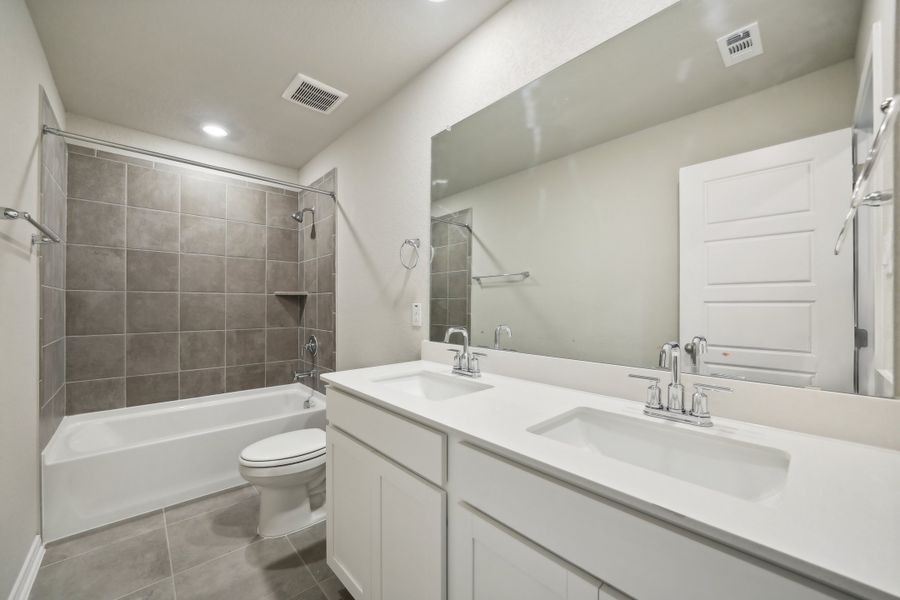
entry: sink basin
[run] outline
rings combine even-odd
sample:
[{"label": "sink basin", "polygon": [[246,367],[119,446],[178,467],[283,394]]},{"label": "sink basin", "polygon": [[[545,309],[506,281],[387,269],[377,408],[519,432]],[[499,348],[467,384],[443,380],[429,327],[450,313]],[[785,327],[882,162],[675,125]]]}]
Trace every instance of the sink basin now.
[{"label": "sink basin", "polygon": [[454,375],[444,375],[428,371],[423,371],[382,379],[372,380],[409,395],[435,401],[444,400],[488,389],[492,386]]},{"label": "sink basin", "polygon": [[725,438],[699,431],[690,431],[670,423],[658,423],[589,408],[578,408],[532,427],[528,431],[557,441],[639,467],[746,500],[767,503],[775,499],[784,487],[791,457],[779,449]]}]

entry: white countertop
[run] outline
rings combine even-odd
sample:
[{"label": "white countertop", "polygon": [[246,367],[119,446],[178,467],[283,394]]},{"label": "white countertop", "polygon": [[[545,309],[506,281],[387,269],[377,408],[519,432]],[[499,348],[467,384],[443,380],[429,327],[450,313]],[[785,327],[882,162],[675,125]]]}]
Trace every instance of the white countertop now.
[{"label": "white countertop", "polygon": [[[406,394],[373,380],[426,371],[448,374],[449,366],[424,360],[322,375],[325,381],[388,409],[438,429],[459,434],[476,443],[550,475],[836,587],[864,597],[900,599],[900,452],[714,417],[715,427],[705,429],[643,416],[641,403],[487,373],[476,381],[492,388],[437,402]],[[757,503],[708,489],[534,434],[528,428],[577,407],[588,407],[686,429],[701,435],[719,436],[780,449],[791,456],[785,489],[774,502]]]}]

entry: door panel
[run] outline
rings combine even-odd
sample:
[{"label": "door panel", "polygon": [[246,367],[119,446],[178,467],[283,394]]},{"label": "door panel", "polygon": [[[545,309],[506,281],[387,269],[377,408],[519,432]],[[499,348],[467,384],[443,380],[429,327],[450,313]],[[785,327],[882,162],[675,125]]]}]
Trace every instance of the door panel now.
[{"label": "door panel", "polygon": [[388,460],[330,425],[327,429],[327,562],[356,600],[444,600],[446,593],[446,493]]},{"label": "door panel", "polygon": [[698,334],[707,337],[710,351],[703,357],[702,372],[790,385],[819,386],[832,391],[853,391],[854,333],[852,255],[849,251],[834,257],[833,242],[848,205],[852,175],[850,130],[841,130],[683,168],[680,172],[680,334],[682,345]]},{"label": "door panel", "polygon": [[445,492],[381,459],[379,480],[381,581],[379,586],[382,600],[442,600],[445,596],[445,557],[446,553],[445,522]]}]

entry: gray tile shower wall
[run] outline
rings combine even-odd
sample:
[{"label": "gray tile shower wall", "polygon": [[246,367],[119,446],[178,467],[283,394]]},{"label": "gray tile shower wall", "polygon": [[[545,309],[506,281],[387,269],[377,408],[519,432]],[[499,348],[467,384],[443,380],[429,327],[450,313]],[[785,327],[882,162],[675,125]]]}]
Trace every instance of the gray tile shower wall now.
[{"label": "gray tile shower wall", "polygon": [[[336,363],[335,340],[335,203],[329,196],[301,191],[300,198],[300,208],[312,208],[316,211],[314,221],[306,214],[299,239],[298,251],[301,263],[299,273],[298,287],[308,292],[300,318],[300,344],[301,350],[309,337],[314,335],[318,342],[318,354],[314,360],[304,351],[300,356],[300,365],[303,370],[310,370],[314,365],[322,372],[334,372]],[[270,298],[270,308],[268,314],[270,327],[283,323],[288,317],[283,298]],[[336,172],[332,170],[311,185],[321,189],[336,192]],[[271,369],[276,372],[280,367],[273,365]],[[324,391],[324,385],[320,383],[320,391]]]},{"label": "gray tile shower wall", "polygon": [[441,216],[442,221],[433,221],[431,228],[431,243],[434,254],[431,264],[430,317],[430,341],[443,341],[447,327],[453,326],[465,326],[471,333],[471,268],[472,236],[468,229],[441,222],[448,221],[472,225],[472,209],[464,210]]},{"label": "gray tile shower wall", "polygon": [[[333,200],[326,196],[293,192],[236,179],[69,145],[68,188],[68,254],[66,264],[66,377],[68,392],[67,415],[291,383],[293,372],[311,359],[302,348],[307,336],[314,332],[328,353],[320,352],[316,363],[324,370],[334,370],[334,258]],[[307,204],[317,209],[315,223],[297,224],[289,215]],[[333,171],[316,183],[334,186]],[[275,294],[308,291],[309,297]],[[319,304],[331,313],[318,320]]]},{"label": "gray tile shower wall", "polygon": [[[66,413],[65,365],[66,361],[65,319],[66,315],[65,280],[65,243],[39,245],[40,267],[40,337],[41,341],[39,411],[39,433],[40,447],[44,448]],[[46,224],[64,240],[66,239],[66,193],[67,187],[66,164],[66,147],[62,138],[46,135],[41,138],[41,192],[40,221]],[[42,123],[58,129],[59,125],[43,89],[41,89]]]}]

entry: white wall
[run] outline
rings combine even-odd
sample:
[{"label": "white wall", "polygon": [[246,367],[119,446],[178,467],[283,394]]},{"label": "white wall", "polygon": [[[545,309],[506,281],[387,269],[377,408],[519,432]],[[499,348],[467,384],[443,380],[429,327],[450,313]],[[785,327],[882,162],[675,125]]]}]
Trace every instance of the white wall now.
[{"label": "white wall", "polygon": [[[495,325],[509,323],[515,335],[503,345],[524,352],[614,364],[656,366],[660,343],[678,338],[678,169],[689,165],[844,128],[851,125],[857,85],[853,60],[848,60],[788,82],[611,141],[459,193],[434,203],[434,215],[473,208],[472,273],[532,272],[530,279],[517,283],[472,285],[472,340],[477,345],[490,345]],[[830,98],[829,102],[809,104],[808,98]]]},{"label": "white wall", "polygon": [[414,359],[419,355],[419,342],[427,337],[427,327],[414,328],[409,325],[409,303],[428,299],[428,270],[425,264],[409,273],[399,263],[398,252],[402,239],[416,237],[428,240],[430,192],[430,138],[445,127],[464,118],[669,5],[675,0],[514,0],[405,86],[398,94],[353,127],[301,169],[301,182],[310,182],[336,166],[338,186],[336,327],[338,369],[344,369]]},{"label": "white wall", "polygon": [[[66,119],[67,123],[66,128],[70,132],[172,155],[197,161],[291,182],[297,181],[298,170],[203,147],[104,122],[74,114],[67,114]],[[75,141],[73,143],[89,146],[93,145]],[[106,151],[122,152],[105,148]]]},{"label": "white wall", "polygon": [[[39,273],[37,252],[31,246],[32,227],[21,221],[0,221],[0,383],[0,483],[0,597],[7,597],[39,527],[38,448],[38,310]],[[38,214],[40,161],[40,106],[39,85],[44,87],[58,117],[63,120],[64,111],[30,15],[23,0],[1,0],[0,5],[0,71],[4,79],[0,91],[0,129],[4,138],[0,148],[0,203]]]}]

